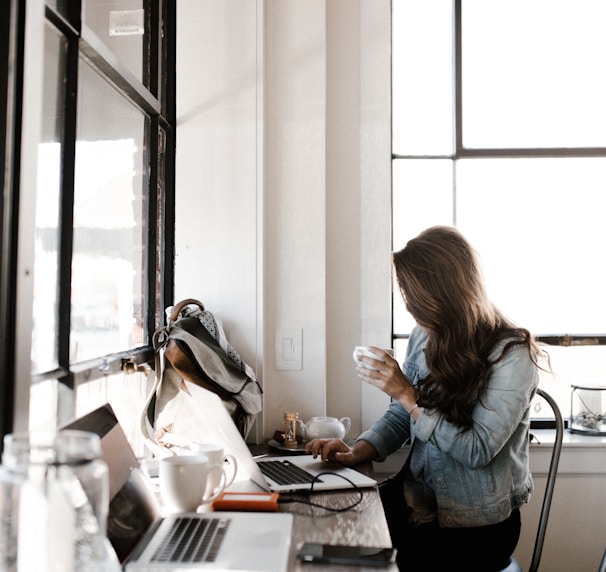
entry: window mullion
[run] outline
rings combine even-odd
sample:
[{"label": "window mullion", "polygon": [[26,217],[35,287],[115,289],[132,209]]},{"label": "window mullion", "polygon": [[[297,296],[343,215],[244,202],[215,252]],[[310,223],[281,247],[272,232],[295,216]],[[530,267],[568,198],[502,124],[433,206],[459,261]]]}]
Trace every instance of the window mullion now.
[{"label": "window mullion", "polygon": [[460,153],[463,148],[462,127],[462,48],[462,20],[461,22],[462,13],[461,0],[454,0],[454,20],[453,47],[454,71],[453,75],[454,87],[453,91],[454,97],[454,124],[453,129],[455,157]]},{"label": "window mullion", "polygon": [[[73,244],[73,218],[76,139],[78,65],[79,59],[78,37],[71,37],[68,42],[68,50],[66,62],[66,85],[64,107],[64,114],[65,120],[63,137],[61,194],[60,215],[60,247],[58,251],[59,276],[58,293],[58,314],[57,351],[58,363],[61,368],[69,371],[70,359],[71,301],[70,295],[71,291]],[[73,379],[71,375],[60,378],[61,382],[73,389]]]}]

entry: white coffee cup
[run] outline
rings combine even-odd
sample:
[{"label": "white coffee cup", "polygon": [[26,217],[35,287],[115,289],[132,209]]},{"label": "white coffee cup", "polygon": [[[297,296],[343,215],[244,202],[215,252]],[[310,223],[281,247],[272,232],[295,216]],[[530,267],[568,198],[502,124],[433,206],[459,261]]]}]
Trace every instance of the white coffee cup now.
[{"label": "white coffee cup", "polygon": [[[353,352],[353,358],[357,365],[365,368],[371,370],[378,371],[378,369],[371,366],[370,364],[362,362],[359,358],[362,356],[369,357],[376,360],[384,362],[381,355],[372,352],[368,346],[356,346]],[[384,349],[383,351],[387,352],[389,355],[393,356],[393,349]]]},{"label": "white coffee cup", "polygon": [[[166,457],[159,460],[159,479],[161,497],[167,509],[172,512],[195,512],[199,506],[218,497],[225,487],[225,474],[221,468],[210,464],[208,457],[202,454],[192,454]],[[209,496],[206,491],[208,481],[216,476],[219,484]]]},{"label": "white coffee cup", "polygon": [[[208,457],[210,465],[219,467],[225,474],[225,483],[224,487],[227,488],[235,479],[237,472],[237,459],[231,454],[225,453],[222,445],[213,443],[195,443],[190,448],[196,453],[202,454]],[[215,472],[209,476],[207,487],[207,494],[212,494],[215,488],[220,485],[220,477]]]}]

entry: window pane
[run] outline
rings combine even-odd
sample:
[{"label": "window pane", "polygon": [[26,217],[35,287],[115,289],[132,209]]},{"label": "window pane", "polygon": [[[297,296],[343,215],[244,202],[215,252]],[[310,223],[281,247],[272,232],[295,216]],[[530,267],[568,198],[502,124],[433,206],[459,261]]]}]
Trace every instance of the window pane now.
[{"label": "window pane", "polygon": [[453,223],[453,164],[450,160],[406,159],[400,159],[393,162],[393,250],[399,250],[404,247],[407,241],[429,226]]},{"label": "window pane", "polygon": [[[606,378],[606,346],[552,346],[547,348],[555,375],[542,373],[540,386],[556,399],[565,419],[570,418],[571,390],[571,385],[603,385]],[[533,417],[539,418],[553,416],[547,409],[540,409],[542,403],[538,401],[534,404]]]},{"label": "window pane", "polygon": [[36,231],[33,311],[34,321],[32,335],[32,374],[54,369],[57,365],[56,339],[57,335],[59,219],[63,134],[64,81],[67,41],[47,25],[45,37],[44,92],[42,126],[42,140],[38,148],[36,207]]},{"label": "window pane", "polygon": [[585,147],[606,146],[606,83],[602,79],[603,60],[606,49],[606,3],[601,0],[576,0],[573,4],[568,0],[510,0],[504,1],[466,0],[462,3],[463,145],[469,148],[484,148]]},{"label": "window pane", "polygon": [[394,352],[394,356],[397,362],[401,364],[405,361],[406,353],[408,345],[408,339],[398,339],[393,341]]},{"label": "window pane", "polygon": [[46,5],[47,5],[55,10],[59,13],[64,16],[68,16],[67,4],[68,0],[46,0]]},{"label": "window pane", "polygon": [[[397,251],[404,247],[407,241],[428,227],[438,224],[453,225],[453,168],[451,160],[420,159],[401,159],[393,162],[393,250]],[[393,311],[394,315],[394,331],[398,333],[409,333],[415,322],[406,310],[396,284],[394,287]]]},{"label": "window pane", "polygon": [[95,34],[114,54],[125,67],[141,82],[147,85],[147,73],[144,64],[146,59],[144,50],[147,40],[145,26],[145,12],[143,6],[143,0],[83,0],[84,22]]},{"label": "window pane", "polygon": [[393,32],[393,71],[392,75],[393,111],[393,152],[400,155],[451,154],[453,149],[452,112],[453,105],[452,88],[452,0],[435,0],[431,2],[420,0],[394,0],[392,4]]},{"label": "window pane", "polygon": [[74,218],[74,248],[72,268],[71,362],[80,361],[139,346],[144,344],[144,297],[146,281],[144,272],[145,230],[147,171],[144,150],[145,116],[114,90],[87,65],[81,61],[75,181]]},{"label": "window pane", "polygon": [[120,372],[112,375],[108,375],[83,383],[78,379],[76,385],[76,406],[75,417],[80,417],[106,403],[110,404],[135,454],[141,456],[145,454],[143,439],[139,424],[140,413],[145,403],[147,395],[147,385],[148,379],[146,373],[138,372],[128,374]]},{"label": "window pane", "polygon": [[486,159],[460,160],[457,171],[457,224],[479,251],[484,264],[488,286],[494,300],[506,314],[538,335],[604,333],[606,329],[606,275],[603,268],[604,229],[606,217],[603,207],[606,194],[606,158],[531,159]]}]

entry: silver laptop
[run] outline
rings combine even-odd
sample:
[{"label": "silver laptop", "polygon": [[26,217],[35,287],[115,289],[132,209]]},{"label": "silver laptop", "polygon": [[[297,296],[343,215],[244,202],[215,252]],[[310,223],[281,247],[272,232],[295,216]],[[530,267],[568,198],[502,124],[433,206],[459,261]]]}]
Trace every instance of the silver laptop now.
[{"label": "silver laptop", "polygon": [[[237,477],[227,490],[259,490],[279,492],[316,491],[334,490],[371,487],[377,484],[376,480],[357,471],[337,463],[323,463],[309,455],[267,457],[255,459],[219,397],[213,393],[185,380],[186,387],[190,394],[183,392],[182,398],[191,399],[198,411],[196,423],[200,434],[204,436],[204,441],[222,444],[226,452],[233,454],[237,460]],[[188,441],[179,437],[179,417],[174,423],[171,443],[176,446],[188,446]],[[277,471],[279,475],[271,476],[269,466],[274,467],[273,472]],[[293,479],[286,481],[293,472]],[[301,475],[300,470],[304,471],[307,475]]]},{"label": "silver laptop", "polygon": [[110,405],[106,405],[77,420],[65,428],[91,431],[100,435],[103,457],[109,468],[110,502],[107,526],[108,537],[121,564],[127,572],[136,571],[236,570],[245,571],[286,572],[288,563],[293,519],[292,514],[276,512],[210,512],[161,515],[160,504],[149,482],[140,469],[139,464]]}]

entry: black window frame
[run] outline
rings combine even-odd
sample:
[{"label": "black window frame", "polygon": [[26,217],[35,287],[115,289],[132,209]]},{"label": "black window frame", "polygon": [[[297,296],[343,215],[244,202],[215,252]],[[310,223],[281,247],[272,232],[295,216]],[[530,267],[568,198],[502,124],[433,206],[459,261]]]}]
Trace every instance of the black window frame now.
[{"label": "black window frame", "polygon": [[[78,379],[94,380],[115,372],[136,370],[154,359],[152,340],[154,330],[162,324],[164,308],[172,302],[174,293],[174,198],[176,117],[175,77],[176,71],[176,0],[143,0],[147,43],[144,48],[143,83],[138,81],[81,20],[83,3],[79,1],[62,3],[59,7],[47,3],[44,9],[45,25],[54,27],[68,42],[64,109],[59,260],[57,331],[57,368],[32,375],[30,380],[15,379],[16,361],[15,351],[17,287],[16,277],[19,197],[20,149],[25,41],[26,2],[9,0],[0,7],[0,79],[2,83],[0,102],[3,113],[0,125],[5,136],[0,147],[4,170],[3,199],[0,203],[0,373],[0,423],[3,435],[13,431],[15,424],[15,396],[17,384],[35,384],[48,380],[59,381],[59,401],[67,394],[72,398]],[[150,119],[146,140],[148,161],[147,186],[144,192],[147,212],[145,226],[147,250],[144,254],[146,269],[144,292],[145,346],[129,348],[82,363],[70,363],[70,293],[73,232],[74,172],[76,137],[78,67],[81,57]],[[74,407],[58,405],[57,424],[67,421]]]}]

